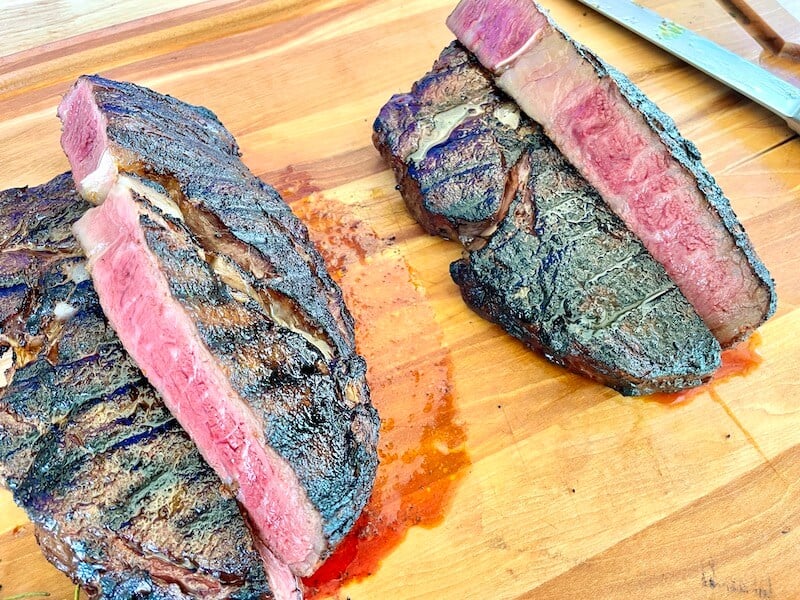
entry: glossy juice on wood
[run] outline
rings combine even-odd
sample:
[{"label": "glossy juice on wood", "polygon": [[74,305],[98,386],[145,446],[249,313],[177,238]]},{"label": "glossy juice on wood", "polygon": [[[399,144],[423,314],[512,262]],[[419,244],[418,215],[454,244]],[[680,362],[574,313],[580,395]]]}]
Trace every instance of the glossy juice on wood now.
[{"label": "glossy juice on wood", "polygon": [[442,521],[453,493],[470,462],[465,446],[466,434],[457,417],[451,393],[449,355],[441,344],[440,333],[431,309],[425,304],[407,264],[388,240],[379,238],[367,224],[356,219],[347,206],[315,194],[291,204],[293,210],[308,225],[311,237],[322,253],[332,275],[342,288],[346,303],[355,318],[358,351],[366,358],[372,399],[382,418],[379,446],[380,463],[373,494],[358,522],[336,551],[314,575],[304,580],[309,598],[333,595],[345,582],[366,577],[379,568],[382,559],[403,540],[412,526],[433,527]]}]

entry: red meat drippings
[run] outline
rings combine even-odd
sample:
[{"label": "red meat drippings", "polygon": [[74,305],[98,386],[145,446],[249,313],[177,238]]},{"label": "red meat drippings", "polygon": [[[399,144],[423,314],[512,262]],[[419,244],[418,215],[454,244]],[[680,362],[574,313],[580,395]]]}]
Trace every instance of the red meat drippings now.
[{"label": "red meat drippings", "polygon": [[311,237],[320,249],[334,277],[342,288],[346,302],[355,318],[358,350],[367,360],[372,399],[382,418],[379,447],[380,464],[372,497],[354,528],[333,554],[313,576],[304,580],[308,598],[335,596],[342,585],[368,576],[379,568],[382,559],[400,544],[411,526],[434,527],[442,521],[458,483],[470,462],[465,446],[466,433],[457,420],[450,388],[450,358],[441,343],[441,334],[432,311],[415,285],[413,274],[396,248],[388,241],[377,236],[367,224],[351,216],[351,209],[340,203],[315,194],[291,205],[293,209],[309,226]]}]

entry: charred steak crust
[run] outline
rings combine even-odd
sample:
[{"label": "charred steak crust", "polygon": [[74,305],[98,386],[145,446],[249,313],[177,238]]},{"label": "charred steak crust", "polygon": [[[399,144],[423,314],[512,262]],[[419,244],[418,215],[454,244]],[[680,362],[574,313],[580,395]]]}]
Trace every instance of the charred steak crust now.
[{"label": "charred steak crust", "polygon": [[[444,50],[429,73],[413,85],[411,93],[394,96],[381,110],[375,122],[374,143],[394,170],[405,200],[429,232],[462,241],[466,249],[465,258],[451,264],[451,274],[469,306],[553,361],[631,395],[680,389],[702,383],[719,366],[720,346],[657,262],[551,143],[538,126],[495,88],[486,70],[456,41]],[[438,113],[452,113],[458,104],[477,108],[460,113],[422,154],[418,148],[430,138]],[[497,182],[486,186],[482,173],[495,172]],[[428,199],[432,196],[459,199],[447,205]],[[469,203],[491,209],[470,211]],[[506,152],[489,152],[492,147],[506,147]],[[445,222],[443,226],[429,227],[425,224]]]},{"label": "charred steak crust", "polygon": [[293,214],[277,192],[252,174],[240,159],[238,145],[213,112],[204,107],[195,106],[131,83],[114,81],[97,76],[87,76],[79,79],[90,84],[93,98],[100,112],[107,120],[106,133],[120,171],[137,174],[161,182],[179,203],[193,229],[201,232],[205,219],[211,223],[208,237],[199,239],[214,250],[223,230],[242,255],[236,257],[240,262],[249,259],[244,255],[255,250],[264,263],[258,265],[244,264],[245,271],[259,273],[250,282],[276,301],[288,302],[294,312],[305,316],[304,323],[309,329],[318,330],[343,357],[354,354],[353,320],[341,301],[341,293],[327,272],[322,258],[310,242],[306,228]]},{"label": "charred steak crust", "polygon": [[[490,75],[466,52],[452,43],[440,56],[426,76],[414,83],[409,93],[396,95],[382,109],[374,124],[373,141],[385,160],[395,171],[402,196],[410,212],[428,233],[468,243],[495,225],[503,215],[515,190],[515,176],[525,146],[519,140],[531,132],[530,124],[520,118],[518,107],[493,86]],[[470,118],[482,113],[483,118]]]},{"label": "charred steak crust", "polygon": [[526,188],[513,200],[510,210],[486,245],[451,264],[451,274],[467,303],[481,315],[501,325],[506,331],[544,353],[550,360],[599,381],[629,396],[697,386],[719,366],[720,346],[662,268],[596,195],[542,134],[538,135],[538,147],[531,146],[531,169]]},{"label": "charred steak crust", "polygon": [[[267,444],[288,461],[323,518],[325,535],[335,544],[349,529],[353,503],[360,500],[353,495],[363,493],[362,464],[368,471],[374,459],[352,433],[352,409],[346,402],[346,389],[339,389],[352,381],[350,374],[331,373],[324,357],[318,349],[297,332],[278,326],[265,315],[258,304],[249,298],[235,299],[234,291],[216,277],[212,268],[199,254],[196,239],[182,223],[162,214],[157,217],[161,223],[147,216],[147,211],[158,212],[141,197],[137,201],[143,205],[142,224],[148,246],[158,258],[161,270],[166,275],[172,294],[192,316],[204,343],[221,362],[235,390],[256,411],[267,437]],[[363,378],[366,373],[356,371]]]},{"label": "charred steak crust", "polygon": [[[235,142],[213,113],[132,84],[87,75],[79,79],[58,110],[65,124],[62,142],[73,165],[78,187],[85,196],[101,202],[109,190],[102,182],[125,177],[141,178],[147,186],[161,188],[175,207],[176,219],[159,215],[175,231],[179,220],[197,261],[191,269],[203,269],[207,278],[245,309],[272,323],[232,330],[218,320],[204,321],[198,299],[204,299],[211,289],[194,286],[184,274],[186,255],[179,255],[158,236],[166,230],[143,220],[141,226],[148,236],[147,251],[160,259],[159,268],[169,273],[169,293],[192,315],[200,336],[251,411],[262,423],[267,446],[290,465],[318,516],[322,530],[285,533],[311,542],[310,561],[293,562],[280,556],[296,574],[309,574],[335,547],[356,521],[370,494],[377,466],[378,415],[369,400],[364,359],[356,353],[352,317],[304,227],[276,191],[251,174],[240,160]],[[82,117],[98,126],[81,129]],[[261,366],[252,367],[263,355],[272,354]],[[231,302],[219,295],[213,302]],[[254,530],[265,532],[254,520]]]},{"label": "charred steak crust", "polygon": [[8,385],[0,389],[0,475],[35,525],[37,537],[45,556],[95,598],[212,598],[263,599],[272,598],[260,560],[238,506],[123,349],[104,317],[70,227],[89,206],[76,193],[69,172],[42,186],[0,191],[1,264],[26,264],[13,280],[4,276],[0,282],[0,302],[23,296],[18,311],[3,315],[1,341],[15,353]]}]

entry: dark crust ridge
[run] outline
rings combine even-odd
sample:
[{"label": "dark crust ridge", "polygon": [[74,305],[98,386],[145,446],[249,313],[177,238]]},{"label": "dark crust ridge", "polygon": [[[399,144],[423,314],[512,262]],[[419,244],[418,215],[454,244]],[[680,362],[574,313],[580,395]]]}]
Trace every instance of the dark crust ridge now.
[{"label": "dark crust ridge", "polygon": [[213,223],[211,239],[200,237],[200,243],[219,244],[221,231],[228,233],[222,237],[238,244],[238,254],[230,253],[237,262],[247,260],[247,254],[256,251],[261,261],[255,270],[250,263],[242,264],[245,271],[259,273],[251,282],[275,300],[286,302],[291,312],[304,316],[304,323],[309,329],[319,331],[341,355],[353,354],[354,344],[353,322],[349,312],[344,309],[340,291],[327,272],[322,258],[310,242],[307,230],[275,190],[253,175],[239,158],[239,149],[234,139],[212,111],[204,107],[191,105],[135,84],[110,80],[94,75],[80,78],[91,83],[95,103],[107,120],[107,134],[120,170],[158,181],[171,192],[194,229],[195,222],[204,218]]},{"label": "dark crust ridge", "polygon": [[531,170],[526,189],[515,198],[508,213],[486,245],[451,264],[451,274],[466,302],[477,312],[555,362],[629,395],[639,395],[662,391],[673,391],[701,384],[719,365],[720,346],[662,268],[576,172],[543,134],[538,135],[538,147],[531,146]]},{"label": "dark crust ridge", "polygon": [[[445,169],[458,159],[465,163],[495,160],[492,167],[505,176],[500,187],[509,198],[507,203],[493,202],[497,209],[488,221],[479,222],[485,233],[471,240],[451,232],[464,226],[439,213],[422,216],[421,223],[431,233],[463,241],[466,250],[464,258],[451,264],[451,274],[468,305],[556,363],[599,381],[627,395],[677,390],[701,384],[719,365],[721,347],[662,268],[550,142],[537,124],[522,114],[513,129],[496,118],[496,111],[487,110],[464,117],[438,145],[428,150],[431,169]],[[373,142],[393,169],[407,204],[413,205],[412,215],[439,209],[425,200],[430,190],[420,183],[426,174],[408,157],[418,150],[419,121],[452,107],[452,102],[465,102],[463,94],[453,101],[450,91],[463,88],[462,79],[471,83],[469,101],[491,107],[509,101],[492,83],[487,71],[456,41],[444,49],[431,72],[415,83],[410,94],[396,95],[382,108],[374,126]],[[484,152],[485,142],[473,136],[471,145],[462,143],[469,131],[497,131],[497,138],[515,147],[513,169]],[[437,174],[437,185],[448,187],[447,193],[474,202],[484,201],[480,194],[471,194],[469,178],[449,177],[450,172]],[[451,230],[430,228],[426,225],[444,217]],[[490,198],[498,196],[497,188],[490,191]]]},{"label": "dark crust ridge", "polygon": [[[41,187],[0,191],[0,228],[4,236],[0,251],[3,263],[31,259],[15,280],[0,280],[0,299],[23,297],[17,312],[3,316],[0,340],[14,351],[14,367],[5,375],[11,381],[0,390],[0,475],[35,525],[37,538],[46,557],[94,598],[150,598],[165,599],[205,598],[272,599],[260,559],[238,506],[125,352],[105,319],[75,241],[69,233],[71,226],[89,206],[75,192],[69,172]],[[55,318],[58,307],[71,307],[69,318]]]},{"label": "dark crust ridge", "polygon": [[[240,160],[238,146],[216,116],[210,110],[188,104],[134,84],[114,81],[97,76],[83,76],[78,82],[89,82],[94,102],[105,119],[109,145],[120,172],[161,184],[179,208],[194,244],[209,258],[222,256],[248,288],[255,291],[251,308],[273,319],[281,338],[283,356],[298,352],[282,371],[276,370],[270,382],[270,399],[260,399],[256,391],[264,391],[265,377],[241,377],[239,383],[246,398],[263,418],[268,442],[296,471],[308,495],[322,517],[323,531],[328,546],[320,559],[325,559],[352,527],[370,496],[377,466],[378,415],[369,400],[365,361],[356,352],[353,320],[320,255],[309,239],[307,229],[274,189],[253,175]],[[330,355],[319,351],[286,328],[281,319],[289,319],[293,328],[329,345]],[[208,341],[224,351],[224,332],[208,328]],[[280,379],[291,365],[301,365],[302,377]],[[291,399],[291,394],[300,392],[300,398]]]}]

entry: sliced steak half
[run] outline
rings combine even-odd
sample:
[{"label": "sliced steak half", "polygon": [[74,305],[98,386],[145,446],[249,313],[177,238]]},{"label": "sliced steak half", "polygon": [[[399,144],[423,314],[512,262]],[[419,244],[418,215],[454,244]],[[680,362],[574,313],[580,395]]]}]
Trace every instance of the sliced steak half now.
[{"label": "sliced steak half", "polygon": [[724,347],[743,339],[774,312],[776,300],[772,281],[718,185],[702,164],[697,148],[678,133],[674,123],[627,78],[563,33],[532,0],[462,0],[448,19],[448,26],[481,63],[495,74],[497,84],[518,102],[524,112],[541,124],[548,136],[665,268]]},{"label": "sliced steak half", "polygon": [[[467,256],[451,265],[451,272],[467,304],[553,361],[631,395],[675,390],[700,384],[719,366],[720,345],[658,263],[543,134],[540,127],[520,112],[514,103],[494,87],[489,73],[457,42],[444,50],[429,73],[413,85],[411,93],[394,96],[382,109],[375,123],[374,142],[395,172],[404,198],[429,232],[466,242]],[[440,132],[441,114],[452,115]]]},{"label": "sliced steak half", "polygon": [[[165,599],[208,598],[265,599],[273,597],[249,529],[232,494],[227,491],[122,347],[103,314],[70,227],[89,206],[75,192],[69,172],[40,187],[0,191],[0,305],[11,308],[0,317],[0,344],[13,355],[5,386],[0,389],[0,475],[35,525],[38,540],[46,557],[95,598],[148,598]],[[276,598],[294,598],[297,585],[286,568],[276,576]]]},{"label": "sliced steak half", "polygon": [[81,194],[98,204],[76,226],[101,303],[123,343],[206,458],[245,507],[263,548],[299,575],[310,574],[351,528],[370,495],[377,465],[378,417],[369,401],[364,361],[355,351],[352,319],[305,229],[275,191],[252,175],[240,161],[235,141],[211,112],[137,86],[85,76],[71,90],[58,109],[64,124],[62,143],[71,161]]}]

